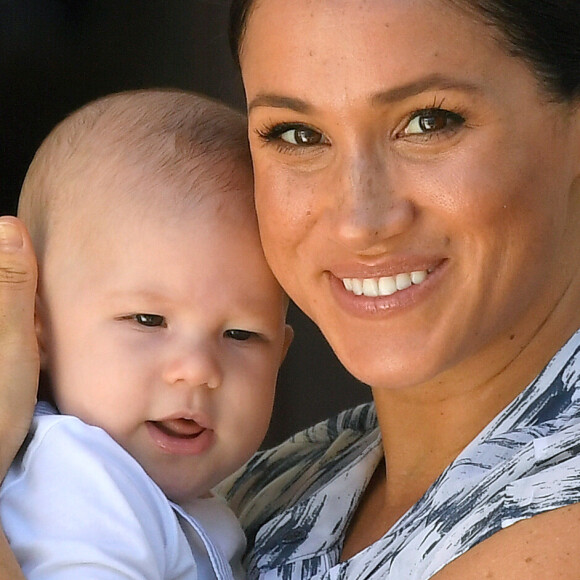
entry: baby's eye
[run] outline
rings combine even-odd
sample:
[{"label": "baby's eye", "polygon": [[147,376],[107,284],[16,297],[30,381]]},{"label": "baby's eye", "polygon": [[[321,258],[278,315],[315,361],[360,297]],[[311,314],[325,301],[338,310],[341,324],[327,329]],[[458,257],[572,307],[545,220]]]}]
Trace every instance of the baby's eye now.
[{"label": "baby's eye", "polygon": [[133,319],[139,324],[143,326],[150,327],[160,327],[167,328],[167,323],[165,317],[161,315],[139,313],[132,316]]},{"label": "baby's eye", "polygon": [[224,332],[224,336],[227,338],[230,338],[237,341],[246,341],[251,338],[256,336],[256,333],[249,331],[237,329],[229,329]]},{"label": "baby's eye", "polygon": [[441,132],[452,131],[464,124],[465,120],[461,115],[439,108],[423,109],[415,113],[401,133],[402,136],[425,135]]}]

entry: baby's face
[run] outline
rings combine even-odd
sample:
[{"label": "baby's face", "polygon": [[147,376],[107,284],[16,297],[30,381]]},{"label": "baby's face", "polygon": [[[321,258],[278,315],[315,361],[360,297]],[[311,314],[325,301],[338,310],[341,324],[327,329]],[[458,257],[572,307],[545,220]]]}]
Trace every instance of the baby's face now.
[{"label": "baby's face", "polygon": [[[292,334],[286,326],[284,296],[263,258],[257,231],[236,218],[233,212],[216,216],[215,201],[205,200],[195,209],[164,217],[153,211],[124,212],[123,217],[100,227],[84,249],[71,252],[71,245],[56,240],[49,251],[43,273],[40,315],[44,364],[51,377],[60,412],[75,415],[90,424],[100,426],[137,459],[170,498],[181,503],[201,495],[241,465],[256,451],[266,432],[270,420],[277,372]],[[109,221],[104,211],[98,219]]]}]

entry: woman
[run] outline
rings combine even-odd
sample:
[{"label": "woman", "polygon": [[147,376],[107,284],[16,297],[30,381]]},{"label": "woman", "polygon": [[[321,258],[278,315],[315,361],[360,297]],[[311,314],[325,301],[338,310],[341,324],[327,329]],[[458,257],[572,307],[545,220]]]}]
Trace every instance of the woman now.
[{"label": "woman", "polygon": [[[299,459],[300,444],[286,460],[284,447],[251,465],[232,494],[232,502],[248,502],[239,507],[251,538],[262,524],[249,565],[251,574],[280,566],[279,577],[301,578],[301,570],[332,570],[327,577],[428,578],[440,570],[440,578],[564,578],[574,574],[580,511],[580,460],[564,462],[561,449],[546,450],[556,442],[573,455],[580,433],[573,397],[578,384],[578,363],[568,362],[580,345],[580,303],[580,51],[578,37],[580,10],[577,2],[526,3],[506,1],[410,0],[241,0],[234,3],[232,38],[246,90],[258,212],[265,253],[275,274],[298,306],[315,321],[348,371],[372,387],[380,436],[365,408],[350,418],[349,430],[324,444],[318,432],[311,436],[322,450]],[[284,526],[307,528],[306,536],[292,542],[283,537]],[[525,389],[566,342],[567,346],[536,385]],[[289,475],[272,481],[277,459]],[[349,485],[341,475],[362,480]],[[556,490],[571,478],[571,489]],[[478,545],[445,569],[445,564]],[[323,511],[333,500],[332,515]]]},{"label": "woman", "polygon": [[232,37],[239,59],[248,102],[249,133],[255,167],[256,199],[264,248],[271,267],[295,302],[317,323],[346,368],[372,388],[376,409],[364,406],[317,427],[251,462],[231,487],[228,495],[247,529],[250,543],[249,574],[266,578],[436,578],[440,580],[487,578],[576,578],[580,557],[580,417],[578,412],[580,328],[580,91],[579,4],[574,0],[538,4],[500,0],[238,0],[233,4]]}]

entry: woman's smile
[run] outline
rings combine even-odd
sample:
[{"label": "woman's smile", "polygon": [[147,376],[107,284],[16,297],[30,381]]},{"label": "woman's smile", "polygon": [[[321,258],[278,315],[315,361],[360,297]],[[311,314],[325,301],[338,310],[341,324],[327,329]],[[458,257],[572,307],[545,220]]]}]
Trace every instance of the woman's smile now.
[{"label": "woman's smile", "polygon": [[439,260],[432,267],[407,271],[402,271],[393,275],[349,277],[338,277],[330,273],[328,279],[332,295],[338,307],[350,316],[367,317],[374,319],[378,316],[386,316],[391,317],[413,306],[419,306],[425,302],[436,287],[446,264],[446,260]]},{"label": "woman's smile", "polygon": [[[573,217],[567,210],[575,170],[567,153],[578,137],[568,108],[543,95],[531,70],[521,60],[510,57],[482,24],[440,2],[373,2],[373,20],[354,3],[340,2],[341,10],[332,9],[332,2],[269,0],[252,13],[240,58],[249,108],[249,132],[254,166],[257,208],[265,254],[274,272],[296,304],[315,321],[345,366],[369,385],[404,385],[432,380],[459,363],[487,368],[485,357],[508,360],[517,352],[508,353],[503,340],[509,335],[528,336],[538,328],[568,283],[576,259],[558,234]],[[324,34],[293,35],[295,30],[325,30]],[[272,30],[273,20],[286,22],[286,26]],[[477,38],[477,48],[468,53],[461,47],[472,45]],[[567,263],[565,268],[555,267],[559,259]],[[468,360],[476,353],[482,360]],[[345,45],[344,30],[350,31]]]},{"label": "woman's smile", "polygon": [[386,276],[378,278],[344,278],[342,281],[346,290],[353,293],[358,296],[374,297],[389,296],[399,291],[405,290],[413,285],[418,285],[425,281],[428,272],[424,270],[407,273],[400,273],[395,276]]}]

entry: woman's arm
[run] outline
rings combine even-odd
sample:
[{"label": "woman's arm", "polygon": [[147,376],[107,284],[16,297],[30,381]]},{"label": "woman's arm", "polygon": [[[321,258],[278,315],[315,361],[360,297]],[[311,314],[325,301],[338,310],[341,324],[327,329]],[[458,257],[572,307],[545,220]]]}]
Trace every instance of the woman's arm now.
[{"label": "woman's arm", "polygon": [[[36,283],[36,264],[30,239],[24,227],[15,217],[0,218],[0,481],[4,477],[27,432],[34,407],[38,378],[38,353],[34,328],[34,307]],[[15,580],[24,578],[3,532],[0,528],[0,580]]]}]

